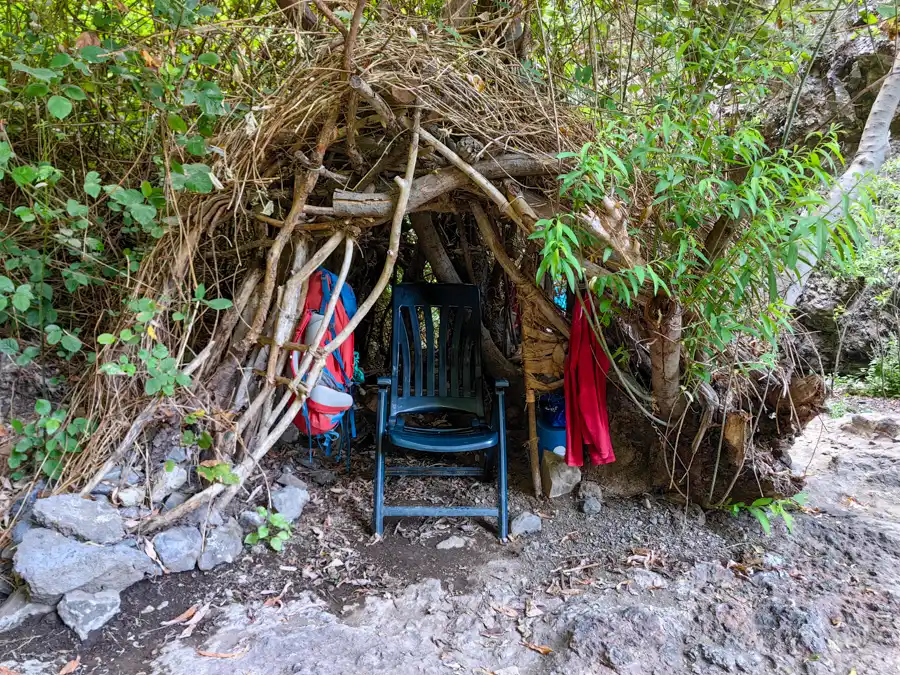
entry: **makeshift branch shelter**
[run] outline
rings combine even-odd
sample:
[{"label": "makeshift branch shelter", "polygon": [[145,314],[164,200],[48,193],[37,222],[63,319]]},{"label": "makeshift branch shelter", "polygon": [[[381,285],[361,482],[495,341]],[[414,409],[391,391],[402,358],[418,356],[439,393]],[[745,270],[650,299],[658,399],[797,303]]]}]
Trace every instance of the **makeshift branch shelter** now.
[{"label": "makeshift branch shelter", "polygon": [[[349,27],[309,41],[309,59],[286,72],[280,89],[262,100],[210,142],[219,157],[212,167],[217,192],[179,198],[177,223],[144,262],[132,286],[134,299],[153,297],[159,310],[184,304],[199,283],[234,301],[232,309],[209,321],[172,322],[167,312],[156,312],[143,346],[154,337],[179,356],[194,381],[188,392],[165,399],[145,396],[138,382],[96,375],[82,386],[75,403],[100,406],[105,413],[86,450],[66,467],[65,480],[87,493],[127,454],[144,430],[162,418],[180,415],[186,407],[203,410],[214,437],[214,458],[231,463],[240,481],[245,480],[295,418],[322,369],[325,358],[366,320],[369,332],[378,331],[370,315],[397,274],[397,260],[405,255],[404,274],[421,263],[404,251],[404,221],[410,213],[417,242],[438,281],[461,280],[445,249],[450,242],[459,246],[467,277],[473,275],[474,232],[495,263],[491,278],[463,279],[481,284],[507,279],[501,300],[509,310],[515,297],[522,325],[510,331],[520,339],[532,441],[530,455],[536,491],[540,491],[534,424],[536,394],[561,387],[569,322],[534,280],[539,251],[528,239],[541,218],[572,209],[560,201],[556,177],[566,169],[557,153],[578,150],[596,137],[590,120],[578,109],[554,98],[550,89],[501,48],[471,44],[425,23],[380,21],[377,31],[360,31],[361,9]],[[344,330],[320,350],[292,342],[308,278],[321,265],[336,258],[339,271],[334,298],[348,278],[374,266],[379,272],[354,283],[360,301],[357,313]],[[606,197],[597,209],[576,215],[598,244],[582,252],[588,278],[619,268],[640,264],[640,248],[630,235],[624,206]],[[154,532],[214,499],[222,506],[234,497],[240,486],[214,483],[179,506],[141,522],[142,532]],[[486,371],[499,377],[517,378],[520,368],[510,360],[513,344],[501,344],[509,326],[483,325],[482,346]],[[109,345],[97,355],[106,363],[143,345]],[[459,231],[445,244],[438,230],[441,222],[456,222]],[[297,350],[302,354],[296,376],[285,378],[287,359]],[[633,393],[621,398],[634,411]],[[327,306],[322,332],[335,307]],[[672,452],[663,441],[661,454]],[[631,470],[647,468],[636,461]]]}]

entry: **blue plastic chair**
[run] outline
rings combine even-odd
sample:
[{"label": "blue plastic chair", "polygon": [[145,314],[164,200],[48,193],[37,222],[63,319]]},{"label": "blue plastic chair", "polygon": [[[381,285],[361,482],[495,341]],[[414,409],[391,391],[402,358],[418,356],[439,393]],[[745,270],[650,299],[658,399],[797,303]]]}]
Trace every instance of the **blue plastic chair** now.
[{"label": "blue plastic chair", "polygon": [[[482,391],[481,341],[481,318],[479,292],[475,285],[412,283],[394,286],[392,290],[392,376],[380,378],[376,428],[376,457],[373,526],[376,534],[383,535],[385,516],[469,516],[498,517],[498,534],[503,541],[508,537],[508,524],[505,389],[509,386],[506,380],[496,380],[492,419],[486,421]],[[491,507],[384,505],[385,479],[389,476],[466,476],[490,478],[496,469],[498,503]],[[439,453],[484,451],[485,457],[481,467],[388,467],[385,460],[390,448]],[[472,425],[461,429],[408,427],[404,414],[431,412],[454,412],[471,414]]]}]

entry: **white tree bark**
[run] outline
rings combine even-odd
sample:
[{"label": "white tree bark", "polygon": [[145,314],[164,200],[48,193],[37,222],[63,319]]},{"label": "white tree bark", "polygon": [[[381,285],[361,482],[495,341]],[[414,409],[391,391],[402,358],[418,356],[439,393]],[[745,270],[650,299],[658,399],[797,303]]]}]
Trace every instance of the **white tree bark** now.
[{"label": "white tree bark", "polygon": [[[852,202],[858,193],[859,187],[869,180],[874,173],[878,171],[884,162],[889,148],[890,125],[900,103],[900,49],[898,49],[892,68],[884,82],[869,113],[860,141],[858,151],[850,165],[829,193],[826,202],[819,209],[819,214],[830,222],[838,219],[842,214],[842,201],[846,195]],[[787,305],[795,306],[809,278],[819,261],[811,257],[808,261],[799,260],[797,266],[798,278],[785,291],[784,298]]]}]

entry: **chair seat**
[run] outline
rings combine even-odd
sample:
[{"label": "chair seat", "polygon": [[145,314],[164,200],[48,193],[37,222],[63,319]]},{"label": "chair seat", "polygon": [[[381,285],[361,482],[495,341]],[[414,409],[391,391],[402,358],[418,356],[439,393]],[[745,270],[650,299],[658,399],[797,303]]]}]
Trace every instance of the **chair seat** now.
[{"label": "chair seat", "polygon": [[386,434],[392,444],[397,447],[413,450],[444,453],[449,452],[468,452],[488,449],[497,445],[499,440],[499,433],[486,427],[476,427],[460,429],[434,429],[399,426],[387,428]]}]

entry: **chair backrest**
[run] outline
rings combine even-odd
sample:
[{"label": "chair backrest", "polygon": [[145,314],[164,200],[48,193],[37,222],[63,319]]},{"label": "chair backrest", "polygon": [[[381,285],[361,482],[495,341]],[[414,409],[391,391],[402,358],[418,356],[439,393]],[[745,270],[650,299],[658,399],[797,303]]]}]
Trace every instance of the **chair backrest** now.
[{"label": "chair backrest", "polygon": [[456,284],[408,283],[394,286],[392,290],[392,376],[390,418],[403,413],[449,410],[470,413],[484,419],[484,406],[482,394],[481,335],[481,316],[479,291],[475,285]]}]

